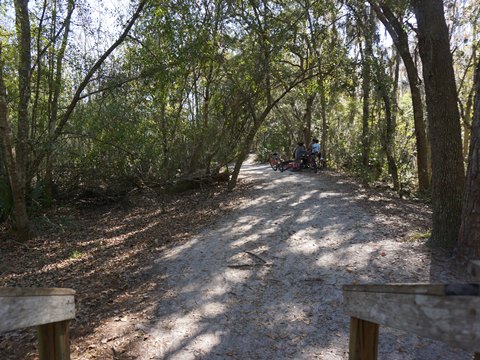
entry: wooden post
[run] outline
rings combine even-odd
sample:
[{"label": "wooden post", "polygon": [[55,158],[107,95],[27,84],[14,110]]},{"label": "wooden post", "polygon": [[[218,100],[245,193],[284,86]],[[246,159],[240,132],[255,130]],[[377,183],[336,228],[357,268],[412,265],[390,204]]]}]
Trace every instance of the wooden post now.
[{"label": "wooden post", "polygon": [[[474,281],[479,282],[480,282],[480,260],[471,260],[468,265],[468,271],[473,278]],[[480,360],[480,352],[475,352],[474,355],[474,360]]]},{"label": "wooden post", "polygon": [[70,360],[69,333],[68,320],[64,321],[46,324],[38,326],[38,334],[39,356],[39,360]]},{"label": "wooden post", "polygon": [[474,281],[480,282],[480,260],[471,260],[468,265],[468,271],[473,278]]},{"label": "wooden post", "polygon": [[40,360],[70,360],[69,335],[68,321],[75,318],[75,291],[71,289],[51,288],[4,288],[0,287],[0,332],[18,329],[26,327],[37,326],[38,332],[39,356]]},{"label": "wooden post", "polygon": [[351,317],[349,352],[349,360],[377,360],[378,347],[379,325],[368,321],[353,317]]}]

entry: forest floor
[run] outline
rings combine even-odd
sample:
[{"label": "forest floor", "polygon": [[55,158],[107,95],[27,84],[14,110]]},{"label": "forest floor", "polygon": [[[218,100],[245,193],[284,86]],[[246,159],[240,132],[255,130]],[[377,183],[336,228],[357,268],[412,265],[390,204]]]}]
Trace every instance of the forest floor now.
[{"label": "forest floor", "polygon": [[[84,205],[58,206],[38,220],[37,237],[22,245],[10,240],[7,233],[2,234],[0,260],[0,286],[70,287],[77,291],[77,317],[71,324],[72,359],[347,359],[349,318],[342,308],[342,285],[354,283],[429,282],[453,282],[467,280],[463,268],[441,252],[433,252],[425,246],[425,235],[430,229],[430,209],[421,202],[401,200],[386,191],[365,188],[347,177],[328,171],[313,173],[274,172],[266,165],[249,161],[242,168],[239,187],[231,194],[218,185],[175,196],[159,196],[153,191],[134,192],[121,202],[100,204],[82,200]],[[397,331],[381,328],[379,359],[470,359],[472,355],[444,344]],[[0,337],[0,359],[35,359],[35,330],[10,331]]]}]

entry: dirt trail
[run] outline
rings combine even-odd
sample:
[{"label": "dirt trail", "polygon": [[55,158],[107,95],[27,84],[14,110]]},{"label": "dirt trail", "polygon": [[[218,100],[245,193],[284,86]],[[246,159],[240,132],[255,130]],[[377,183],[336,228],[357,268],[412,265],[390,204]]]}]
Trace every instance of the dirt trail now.
[{"label": "dirt trail", "polygon": [[[340,176],[328,172],[308,173],[274,172],[266,165],[248,162],[243,169],[240,177],[254,182],[247,198],[233,211],[184,244],[162,253],[155,264],[165,283],[158,296],[158,304],[150,323],[137,325],[148,335],[129,352],[140,359],[347,359],[349,319],[342,309],[342,285],[354,282],[387,282],[454,281],[456,276],[444,268],[440,259],[434,263],[422,242],[411,241],[413,233],[425,231],[428,224],[429,211],[420,204],[389,200],[371,194]],[[470,359],[470,355],[442,344],[388,329],[381,329],[379,359]]]}]

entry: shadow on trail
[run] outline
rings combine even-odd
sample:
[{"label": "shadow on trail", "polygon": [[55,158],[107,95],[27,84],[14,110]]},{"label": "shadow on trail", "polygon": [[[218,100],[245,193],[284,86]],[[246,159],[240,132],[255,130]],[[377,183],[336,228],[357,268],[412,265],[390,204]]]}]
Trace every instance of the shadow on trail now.
[{"label": "shadow on trail", "polygon": [[[73,353],[80,359],[90,359],[89,346],[107,359],[345,359],[348,343],[349,321],[342,308],[342,285],[355,282],[406,282],[429,281],[430,256],[421,243],[407,242],[412,228],[424,233],[429,223],[429,212],[419,204],[383,198],[342,177],[329,172],[313,173],[272,172],[266,165],[250,164],[243,168],[241,176],[254,180],[247,196],[231,214],[221,217],[185,242],[177,241],[187,237],[190,224],[191,197],[170,204],[166,213],[154,206],[146,209],[127,210],[106,208],[78,214],[77,228],[55,234],[47,245],[42,239],[32,243],[25,261],[39,263],[34,271],[4,272],[4,284],[11,286],[49,286],[74,287],[78,293],[78,316],[72,325]],[[382,330],[380,345],[380,359],[469,359],[467,355],[438,343],[423,340],[397,332]],[[18,357],[9,357],[0,347],[1,359],[25,359],[31,347],[13,351]],[[214,218],[216,209],[209,204],[203,218]],[[207,203],[209,194],[202,194],[193,200]],[[96,227],[88,227],[93,217],[99,218]],[[71,250],[79,250],[80,258],[72,258]],[[12,260],[17,255],[13,250],[7,254]]]},{"label": "shadow on trail", "polygon": [[[149,339],[142,344],[132,344],[126,353],[136,353],[145,359],[347,359],[349,320],[342,310],[342,285],[357,282],[405,282],[428,281],[428,263],[422,269],[415,261],[413,266],[405,256],[427,256],[415,253],[420,246],[395,240],[407,237],[411,228],[425,223],[428,215],[418,217],[418,205],[412,204],[396,204],[373,197],[359,187],[332,174],[276,173],[267,170],[266,165],[247,165],[242,172],[243,176],[257,179],[249,201],[239,204],[238,209],[183,245],[165,253],[157,260],[158,270],[166,279],[165,287],[160,292],[154,319],[148,325]],[[381,341],[380,357],[391,359],[435,359],[442,355],[449,359],[467,359],[466,354],[439,344],[386,329]],[[410,206],[417,212],[414,218],[411,212],[398,210]]]},{"label": "shadow on trail", "polygon": [[[42,230],[39,235],[21,247],[3,240],[0,256],[0,285],[11,287],[60,287],[73,288],[76,292],[76,318],[71,323],[72,359],[83,359],[94,358],[111,359],[120,357],[121,346],[132,336],[138,341],[139,332],[134,329],[135,323],[149,317],[152,311],[149,299],[149,293],[160,293],[161,278],[154,269],[153,259],[155,255],[185,238],[191,233],[197,233],[198,223],[212,221],[218,209],[214,207],[227,196],[220,195],[218,199],[211,200],[220,190],[213,187],[201,193],[196,193],[164,199],[162,208],[151,198],[139,198],[134,205],[110,204],[89,204],[85,208],[77,206],[58,210],[47,228]],[[36,359],[36,328],[29,328],[0,334],[0,360]],[[191,203],[202,202],[201,213]],[[58,226],[63,220],[64,227]]]}]

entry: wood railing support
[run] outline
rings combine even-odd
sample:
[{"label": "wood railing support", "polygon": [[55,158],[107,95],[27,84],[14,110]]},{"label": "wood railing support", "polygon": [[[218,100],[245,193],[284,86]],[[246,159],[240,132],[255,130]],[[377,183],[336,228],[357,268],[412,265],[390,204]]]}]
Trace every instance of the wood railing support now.
[{"label": "wood railing support", "polygon": [[38,336],[39,358],[41,360],[70,360],[69,328],[69,320],[37,326],[38,328]]},{"label": "wood railing support", "polygon": [[366,284],[362,285],[343,285],[344,305],[346,311],[351,318],[350,339],[350,360],[374,360],[377,356],[378,333],[380,325],[398,329],[424,337],[445,342],[453,346],[472,351],[475,355],[475,360],[480,360],[478,353],[480,349],[480,284]]},{"label": "wood railing support", "polygon": [[[480,282],[480,260],[471,260],[468,265],[467,269],[470,274],[475,282]],[[480,352],[475,352],[474,355],[474,360],[480,360]]]},{"label": "wood railing support", "polygon": [[353,317],[351,317],[350,330],[349,356],[349,360],[376,360],[378,351],[379,325],[368,321]]},{"label": "wood railing support", "polygon": [[75,291],[71,289],[47,288],[0,288],[0,332],[18,329],[28,327],[37,326],[38,332],[38,347],[40,360],[70,360],[69,334],[69,320],[75,318],[75,301],[74,299]]}]

